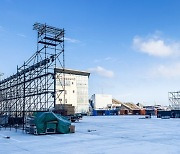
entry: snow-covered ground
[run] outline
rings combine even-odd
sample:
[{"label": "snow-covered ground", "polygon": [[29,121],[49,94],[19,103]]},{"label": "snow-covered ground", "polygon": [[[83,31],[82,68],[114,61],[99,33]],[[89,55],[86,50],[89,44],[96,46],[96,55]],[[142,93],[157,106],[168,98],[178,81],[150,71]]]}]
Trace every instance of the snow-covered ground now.
[{"label": "snow-covered ground", "polygon": [[[39,154],[53,153],[60,154],[112,154],[154,154],[180,154],[180,119],[157,119],[155,116],[151,119],[140,119],[139,120],[140,116],[101,116],[97,117],[84,117],[80,122],[73,124],[76,125],[76,133],[72,134],[66,134],[42,135],[36,136],[23,133],[21,130],[16,131],[14,130],[9,131],[9,129],[6,130],[2,129],[0,131],[0,154],[15,154],[20,153],[24,154],[28,153]],[[3,137],[5,136],[10,136],[10,140]]]}]

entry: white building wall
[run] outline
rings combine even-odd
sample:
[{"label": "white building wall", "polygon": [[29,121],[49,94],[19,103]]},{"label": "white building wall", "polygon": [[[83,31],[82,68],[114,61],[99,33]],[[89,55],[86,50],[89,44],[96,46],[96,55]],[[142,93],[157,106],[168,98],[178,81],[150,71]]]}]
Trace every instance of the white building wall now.
[{"label": "white building wall", "polygon": [[94,105],[94,109],[107,109],[107,106],[112,104],[112,95],[100,94],[96,94],[92,95],[91,99]]},{"label": "white building wall", "polygon": [[[75,106],[75,111],[76,113],[81,112],[85,113],[89,111],[88,91],[88,76],[79,75],[71,74],[65,74],[65,103],[68,104],[73,104],[71,105]],[[56,100],[56,103],[59,104],[64,102],[64,94],[62,93],[59,98],[59,100]],[[57,76],[57,81],[59,78],[62,82],[60,83],[63,83],[61,74],[58,73]],[[57,90],[62,90],[62,86],[57,84],[56,87]],[[56,82],[59,83],[61,82]]]},{"label": "white building wall", "polygon": [[77,84],[76,82],[77,86],[77,110],[83,112],[87,112],[89,111],[89,107],[88,94],[88,78],[87,76],[83,76],[77,75],[76,78]]}]

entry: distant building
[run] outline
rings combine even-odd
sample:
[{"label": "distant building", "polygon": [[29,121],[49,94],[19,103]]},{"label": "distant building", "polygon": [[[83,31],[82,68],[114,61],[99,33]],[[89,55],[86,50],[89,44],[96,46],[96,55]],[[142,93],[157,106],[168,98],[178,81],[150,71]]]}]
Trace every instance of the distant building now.
[{"label": "distant building", "polygon": [[[63,82],[56,82],[63,84],[64,78],[65,76],[65,102],[64,100],[64,96],[62,93],[56,102],[56,104],[60,104],[64,102],[66,103],[64,104],[73,104],[71,105],[75,106],[75,111],[76,113],[80,112],[83,113],[87,113],[89,110],[88,91],[88,81],[90,74],[89,72],[80,71],[67,69],[64,70],[60,69],[56,69],[57,72],[56,79],[61,81]],[[59,91],[57,90],[61,91],[62,90],[62,86],[60,85],[56,85],[56,90]],[[64,75],[61,73],[64,72]]]},{"label": "distant building", "polygon": [[95,94],[93,95],[92,95],[91,99],[91,103],[94,109],[106,109],[110,106],[111,108],[112,104],[112,95],[100,94]]},{"label": "distant building", "polygon": [[138,115],[136,114],[140,115],[144,115],[145,114],[145,110],[140,107],[137,105],[133,103],[129,102],[130,103],[121,102],[115,99],[113,99],[113,106],[116,106],[116,108],[119,108],[119,114],[124,115],[132,114],[133,115]]},{"label": "distant building", "polygon": [[140,109],[144,108],[144,105],[140,103],[135,104],[140,108],[142,108]]}]

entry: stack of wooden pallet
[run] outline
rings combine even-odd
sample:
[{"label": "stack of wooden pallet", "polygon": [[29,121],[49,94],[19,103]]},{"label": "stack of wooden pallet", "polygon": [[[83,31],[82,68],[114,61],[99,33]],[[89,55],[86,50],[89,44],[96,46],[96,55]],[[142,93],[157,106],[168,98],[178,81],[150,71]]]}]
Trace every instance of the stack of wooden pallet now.
[{"label": "stack of wooden pallet", "polygon": [[74,115],[75,113],[75,108],[76,107],[72,106],[72,104],[56,104],[55,108],[55,112],[65,116],[68,115]]}]

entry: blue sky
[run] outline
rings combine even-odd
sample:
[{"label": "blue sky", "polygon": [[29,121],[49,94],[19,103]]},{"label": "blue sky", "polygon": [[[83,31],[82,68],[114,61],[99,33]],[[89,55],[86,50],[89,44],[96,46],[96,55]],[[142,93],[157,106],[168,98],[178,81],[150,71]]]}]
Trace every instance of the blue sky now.
[{"label": "blue sky", "polygon": [[129,101],[135,103],[139,102],[145,104],[161,104],[168,105],[168,91],[180,91],[180,19],[180,1],[176,0],[92,0],[53,0],[53,2],[49,0],[33,0],[29,1],[17,0],[0,0],[0,72],[5,73],[4,77],[8,76],[14,73],[17,65],[22,65],[24,61],[28,59],[36,50],[36,32],[32,30],[32,26],[35,22],[46,23],[56,27],[65,28],[66,32],[65,52],[66,64],[67,68],[90,71],[91,75],[89,81],[89,95],[96,93],[112,94],[114,98],[127,102]]}]

